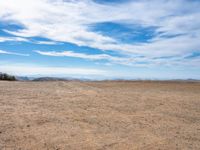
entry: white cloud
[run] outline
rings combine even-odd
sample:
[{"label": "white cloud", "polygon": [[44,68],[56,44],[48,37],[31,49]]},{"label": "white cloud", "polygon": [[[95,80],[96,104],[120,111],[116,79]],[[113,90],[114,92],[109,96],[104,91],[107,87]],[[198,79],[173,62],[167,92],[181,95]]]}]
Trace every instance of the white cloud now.
[{"label": "white cloud", "polygon": [[[104,50],[112,50],[129,55],[131,59],[136,55],[142,55],[150,61],[155,62],[154,60],[149,60],[155,57],[183,55],[190,53],[194,51],[199,51],[200,43],[200,20],[199,22],[200,14],[199,8],[200,6],[200,2],[196,1],[182,0],[154,0],[150,1],[146,0],[136,1],[130,1],[120,4],[100,4],[90,0],[53,0],[15,0],[15,3],[11,0],[4,1],[0,1],[0,20],[5,21],[11,21],[19,24],[26,28],[16,31],[3,30],[11,34],[23,37],[29,37],[38,36],[50,39],[50,40],[62,42],[69,42],[81,46],[87,46]],[[144,27],[149,27],[156,26],[157,35],[149,43],[131,44],[132,43],[127,44],[117,41],[115,38],[100,34],[101,33],[90,30],[90,24],[100,23],[103,22],[112,22],[129,24],[130,29],[133,24],[138,24]],[[110,60],[115,57],[102,55],[94,56],[89,56],[82,54],[68,52],[64,55],[73,55],[73,57],[81,57],[87,59],[106,59]],[[121,63],[130,64],[128,62],[135,63],[135,58]],[[181,36],[173,36],[178,34]]]},{"label": "white cloud", "polygon": [[[31,40],[26,38],[18,37],[2,37],[4,36],[0,37],[0,42],[27,42],[37,44],[52,45],[63,44],[55,41],[41,41]],[[9,32],[10,31],[4,30],[5,32]]]},{"label": "white cloud", "polygon": [[[91,55],[91,54],[80,53],[76,53],[72,51],[65,51],[61,52],[51,51],[44,51],[36,50],[35,52],[41,55],[59,57],[71,57],[84,59],[89,60],[105,60],[109,61],[108,63],[104,63],[104,65],[109,66],[113,65],[114,64],[119,64],[128,66],[143,67],[150,67],[162,65],[163,66],[174,67],[174,64],[176,67],[187,66],[200,67],[200,61],[199,57],[198,57],[191,59],[184,59],[191,54],[183,55],[178,55],[166,57],[137,57],[139,56],[131,57],[118,57],[105,54],[95,54]],[[99,65],[102,65],[102,63],[99,63]],[[98,62],[95,63],[98,64]]]},{"label": "white cloud", "polygon": [[25,54],[12,52],[1,50],[0,49],[0,54],[5,54],[12,55],[25,56],[29,56],[29,54]]},{"label": "white cloud", "polygon": [[43,51],[37,50],[34,52],[36,52],[42,55],[51,56],[63,56],[72,57],[84,59],[95,60],[103,60],[118,61],[125,61],[126,59],[118,57],[111,56],[106,54],[92,54],[94,55],[90,54],[78,53],[71,51],[55,52],[57,51]]},{"label": "white cloud", "polygon": [[0,37],[0,42],[14,41],[23,42],[28,42],[28,40],[24,38],[18,37]]},{"label": "white cloud", "polygon": [[76,68],[58,67],[47,67],[35,66],[15,65],[11,64],[13,65],[1,65],[0,68],[0,72],[5,72],[10,74],[24,76],[24,75],[29,76],[38,76],[36,75],[45,76],[59,76],[76,75],[106,75],[107,73],[106,71],[97,69],[81,68]]},{"label": "white cloud", "polygon": [[34,41],[33,43],[37,44],[46,45],[53,45],[62,44],[57,42],[51,41]]}]

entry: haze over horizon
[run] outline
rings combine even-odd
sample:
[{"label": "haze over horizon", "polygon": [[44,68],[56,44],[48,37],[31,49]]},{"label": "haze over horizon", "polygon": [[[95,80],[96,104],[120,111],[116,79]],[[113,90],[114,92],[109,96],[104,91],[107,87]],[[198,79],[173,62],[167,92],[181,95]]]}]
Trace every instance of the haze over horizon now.
[{"label": "haze over horizon", "polygon": [[20,76],[42,76],[65,77],[87,78],[96,79],[113,79],[117,78],[128,79],[186,79],[190,78],[195,79],[200,79],[200,19],[200,1],[196,0],[154,0],[150,1],[146,0],[56,0],[7,0],[5,1],[0,1],[0,72],[4,72]]}]

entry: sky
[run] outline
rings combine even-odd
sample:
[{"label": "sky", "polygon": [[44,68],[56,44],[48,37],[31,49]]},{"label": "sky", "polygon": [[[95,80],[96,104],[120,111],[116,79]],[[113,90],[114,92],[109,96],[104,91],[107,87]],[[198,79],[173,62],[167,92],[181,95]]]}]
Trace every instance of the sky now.
[{"label": "sky", "polygon": [[35,77],[40,76],[69,77],[95,79],[200,79],[200,0],[103,0],[0,0],[0,72],[4,72],[21,76],[31,76]]}]

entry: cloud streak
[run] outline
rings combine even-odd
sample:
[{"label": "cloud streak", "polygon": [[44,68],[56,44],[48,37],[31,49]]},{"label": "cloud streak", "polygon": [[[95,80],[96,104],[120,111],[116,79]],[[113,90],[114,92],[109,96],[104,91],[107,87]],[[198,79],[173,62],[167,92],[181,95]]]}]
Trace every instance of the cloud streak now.
[{"label": "cloud streak", "polygon": [[11,55],[24,56],[31,56],[29,54],[25,54],[12,52],[1,50],[0,49],[0,54],[6,54]]},{"label": "cloud streak", "polygon": [[57,51],[44,51],[36,50],[35,52],[42,55],[49,56],[55,56],[60,57],[62,56],[71,57],[84,59],[91,60],[103,60],[118,61],[122,61],[126,60],[124,58],[116,57],[111,56],[106,54],[95,54],[91,55],[91,54],[78,53],[71,51],[55,52]]},{"label": "cloud streak", "polygon": [[65,76],[72,75],[76,76],[83,75],[89,76],[98,75],[105,75],[108,73],[104,70],[97,69],[83,68],[76,68],[58,67],[49,67],[33,66],[17,65],[11,64],[13,65],[1,65],[0,67],[0,71],[3,72],[9,73],[15,75],[20,75],[25,76],[23,75],[30,76],[50,76]]},{"label": "cloud streak", "polygon": [[[185,66],[194,66],[199,67],[200,65],[200,61],[199,57],[196,57],[192,59],[186,59],[187,57],[191,55],[192,54],[184,55],[177,55],[165,57],[141,57],[137,56],[133,57],[134,56],[120,57],[113,56],[106,54],[93,54],[78,53],[71,51],[64,51],[60,52],[54,51],[46,51],[36,50],[35,52],[41,55],[47,56],[58,57],[67,57],[78,58],[95,61],[104,60],[111,62],[109,64],[109,65],[114,64],[119,64],[129,66],[147,67],[158,66],[160,65],[165,66],[172,67],[175,65],[176,67]],[[109,63],[105,63],[106,66]]]},{"label": "cloud streak", "polygon": [[0,37],[0,42],[10,42],[14,41],[21,42],[28,42],[28,40],[24,38],[18,37]]},{"label": "cloud streak", "polygon": [[[47,52],[37,51],[39,54],[51,56],[65,56],[93,60],[108,60],[112,62],[129,65],[137,65],[143,62],[148,65],[154,64],[159,65],[166,64],[167,59],[153,59],[156,57],[167,57],[172,56],[182,58],[167,62],[173,64],[175,63],[184,65],[188,62],[189,64],[194,65],[190,60],[184,60],[182,56],[188,55],[196,51],[200,51],[200,21],[196,18],[200,18],[200,13],[199,9],[200,5],[200,1],[178,0],[154,0],[150,1],[146,0],[136,1],[132,0],[122,3],[97,3],[91,0],[72,0],[67,1],[61,0],[15,0],[14,4],[12,0],[0,1],[0,20],[8,22],[14,22],[24,28],[15,31],[7,30],[3,30],[7,33],[25,38],[38,37],[47,38],[53,42],[47,44],[56,44],[53,41],[60,42],[67,42],[75,44],[79,46],[85,46],[98,49],[103,51],[107,50],[111,50],[124,55],[120,58],[104,54],[94,55],[88,55],[70,51],[60,52]],[[133,27],[136,25],[143,27],[155,27],[155,36],[147,42],[135,43],[130,42],[126,43],[119,41],[114,37],[91,30],[91,26],[103,22],[113,22],[129,26],[133,30],[137,30]],[[4,39],[0,40],[1,41],[7,41]],[[136,56],[143,56],[142,58]]]}]

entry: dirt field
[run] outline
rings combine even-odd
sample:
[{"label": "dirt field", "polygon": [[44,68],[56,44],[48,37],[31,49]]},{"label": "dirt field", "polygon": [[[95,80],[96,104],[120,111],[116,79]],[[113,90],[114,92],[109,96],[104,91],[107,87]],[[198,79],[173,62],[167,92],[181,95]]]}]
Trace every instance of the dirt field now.
[{"label": "dirt field", "polygon": [[0,82],[0,150],[47,150],[104,150],[108,149],[115,150],[127,150],[136,149],[147,150],[162,149],[171,150],[175,149],[186,150],[200,150],[200,83],[156,82],[80,82],[71,81],[67,82],[58,81],[60,82]]}]

